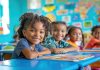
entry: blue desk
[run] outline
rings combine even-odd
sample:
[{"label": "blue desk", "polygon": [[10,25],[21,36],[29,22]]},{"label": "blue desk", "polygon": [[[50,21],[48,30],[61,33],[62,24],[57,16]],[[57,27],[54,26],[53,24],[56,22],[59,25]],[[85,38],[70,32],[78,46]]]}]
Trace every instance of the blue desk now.
[{"label": "blue desk", "polygon": [[[78,64],[72,62],[64,61],[50,60],[42,60],[34,59],[36,60],[32,59],[34,60],[20,59],[14,59],[10,60],[7,60],[2,62],[2,65],[1,66],[4,65],[2,66],[14,67],[23,69],[21,68],[24,67],[24,69],[22,70],[27,70],[25,69],[29,68],[29,70],[78,70],[79,66],[78,68]],[[0,66],[0,68],[1,70],[1,68]],[[8,70],[8,69],[7,68],[7,70]]]},{"label": "blue desk", "polygon": [[91,58],[77,62],[74,62],[79,65],[80,69],[81,70],[83,70],[83,66],[84,67],[95,62],[100,61],[100,52],[92,52],[94,51],[90,52],[91,51],[87,52],[68,52],[68,54],[71,54],[75,55],[80,54],[84,54],[95,55],[93,56],[95,57]]},{"label": "blue desk", "polygon": [[[83,68],[84,67],[95,62],[100,60],[100,56],[95,56],[95,57],[84,60],[77,62],[69,61],[65,60],[67,61],[57,60],[52,60],[38,59],[29,60],[27,59],[14,59],[3,61],[1,66],[5,66],[6,66],[14,68],[15,66],[15,68],[19,68],[19,70],[20,70],[21,67],[21,70],[24,66],[26,68],[23,70],[27,70],[28,67],[29,69],[30,70],[34,70],[32,69],[37,70],[78,70],[78,69],[82,70]],[[87,53],[85,52],[79,52],[82,54],[93,54],[94,55],[98,53],[92,53],[94,52],[90,53],[91,52]],[[78,54],[74,52],[72,53],[70,54]],[[1,67],[0,68],[1,70]]]},{"label": "blue desk", "polygon": [[26,67],[17,67],[5,66],[0,66],[0,70],[34,70],[32,68]]},{"label": "blue desk", "polygon": [[85,54],[94,55],[94,57],[92,58],[88,58],[90,59],[83,60],[79,62],[75,62],[79,65],[80,69],[84,69],[82,68],[84,67],[95,62],[100,61],[100,52],[92,52],[88,51],[90,52],[79,52],[81,53],[73,52],[70,53],[69,51],[69,54],[76,54],[74,55],[79,54]]}]

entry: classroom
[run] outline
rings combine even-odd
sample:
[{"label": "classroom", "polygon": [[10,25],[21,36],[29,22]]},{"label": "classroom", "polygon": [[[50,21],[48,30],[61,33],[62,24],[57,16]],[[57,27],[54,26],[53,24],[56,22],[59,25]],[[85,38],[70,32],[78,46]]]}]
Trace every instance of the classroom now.
[{"label": "classroom", "polygon": [[28,70],[100,70],[100,0],[0,0],[0,69],[9,70],[23,70],[21,69]]}]

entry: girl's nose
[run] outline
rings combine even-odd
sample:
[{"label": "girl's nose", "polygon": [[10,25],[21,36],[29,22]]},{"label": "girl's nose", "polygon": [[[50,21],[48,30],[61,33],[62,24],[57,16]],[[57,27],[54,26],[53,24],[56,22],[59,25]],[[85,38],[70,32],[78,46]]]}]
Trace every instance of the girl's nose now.
[{"label": "girl's nose", "polygon": [[38,37],[40,36],[40,33],[39,32],[35,32],[35,36]]}]

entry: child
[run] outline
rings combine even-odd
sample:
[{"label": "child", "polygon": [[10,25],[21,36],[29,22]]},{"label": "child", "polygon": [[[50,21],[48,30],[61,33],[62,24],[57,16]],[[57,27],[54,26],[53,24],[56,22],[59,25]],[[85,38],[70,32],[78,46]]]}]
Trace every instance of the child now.
[{"label": "child", "polygon": [[36,58],[43,55],[48,54],[52,53],[48,50],[49,49],[43,47],[43,46],[39,43],[43,41],[46,34],[46,31],[48,31],[48,25],[50,22],[51,21],[47,18],[43,16],[39,16],[35,14],[31,13],[25,13],[25,14],[21,16],[20,21],[21,23],[19,28],[18,31],[19,36],[20,40],[15,48],[13,55],[13,58],[24,58],[31,59]]},{"label": "child", "polygon": [[[92,34],[91,32],[92,37],[85,47],[85,49],[91,49],[96,48],[96,49],[100,48],[100,25],[98,25],[94,26],[91,30]],[[100,61],[96,62],[92,64],[91,65],[92,69],[95,70],[100,70]],[[90,51],[92,50],[87,50]]]},{"label": "child", "polygon": [[[69,38],[70,39],[66,41],[75,48],[77,48],[77,50],[82,50],[84,46],[84,40],[83,33],[80,27],[72,26],[70,26],[68,30],[68,34],[67,35]],[[84,70],[91,70],[91,67],[90,66],[86,66],[85,68],[84,66]]]},{"label": "child", "polygon": [[52,53],[64,53],[69,51],[73,51],[77,49],[70,47],[70,46],[67,42],[63,40],[65,38],[67,27],[65,22],[57,21],[56,22],[52,22],[51,25],[51,36],[50,37],[46,39],[45,44],[46,47],[50,49]]},{"label": "child", "polygon": [[91,39],[86,46],[85,49],[89,49],[96,48],[100,48],[100,25],[96,25],[98,26],[94,26],[91,30],[92,34],[91,32],[92,38]]},{"label": "child", "polygon": [[81,28],[73,26],[69,26],[68,32],[67,37],[68,35],[69,40],[67,40],[68,43],[79,50],[82,50],[84,43],[83,33],[81,29]]}]

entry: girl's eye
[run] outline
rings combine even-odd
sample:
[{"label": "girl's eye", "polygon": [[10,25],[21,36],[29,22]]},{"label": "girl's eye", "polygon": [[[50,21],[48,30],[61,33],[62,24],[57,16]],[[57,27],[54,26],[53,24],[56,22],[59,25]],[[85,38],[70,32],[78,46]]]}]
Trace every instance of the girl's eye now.
[{"label": "girl's eye", "polygon": [[40,31],[41,34],[44,34],[46,32],[44,31]]},{"label": "girl's eye", "polygon": [[73,33],[73,35],[76,35],[76,33]]},{"label": "girl's eye", "polygon": [[65,32],[65,30],[60,31],[63,32]]}]

